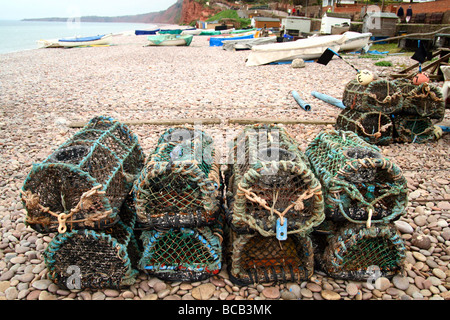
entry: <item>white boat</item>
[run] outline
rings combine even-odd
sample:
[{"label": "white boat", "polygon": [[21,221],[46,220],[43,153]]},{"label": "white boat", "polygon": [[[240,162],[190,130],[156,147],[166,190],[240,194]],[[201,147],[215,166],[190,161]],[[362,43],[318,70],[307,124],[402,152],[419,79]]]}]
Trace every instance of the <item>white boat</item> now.
[{"label": "white boat", "polygon": [[78,37],[59,39],[58,42],[62,47],[71,47],[88,46],[92,46],[107,45],[111,44],[112,40],[112,34],[109,34],[105,35],[101,35],[90,37]]},{"label": "white boat", "polygon": [[224,40],[223,43],[223,49],[228,51],[239,50],[250,50],[253,46],[274,43],[276,43],[276,36],[271,36],[267,37],[264,37],[248,39],[232,40]]},{"label": "white boat", "polygon": [[348,31],[343,34],[347,37],[347,40],[340,47],[340,51],[351,51],[358,50],[365,47],[368,43],[372,34],[373,33],[361,33],[349,31]]},{"label": "white boat", "polygon": [[112,34],[105,35],[101,35],[88,37],[75,37],[58,39],[44,40],[38,40],[37,42],[39,47],[44,48],[50,48],[71,47],[88,46],[109,45],[112,41]]},{"label": "white boat", "polygon": [[41,39],[37,41],[37,43],[39,48],[58,48],[63,47],[58,43],[58,39]]},{"label": "white boat", "polygon": [[318,59],[326,49],[329,48],[335,51],[344,51],[361,49],[362,47],[366,46],[369,40],[370,36],[369,34],[363,34],[355,32],[346,32],[345,34],[339,35],[313,36],[308,38],[295,41],[253,46],[246,62],[246,66],[254,66],[283,61],[291,61],[297,58],[301,58],[305,60]]}]

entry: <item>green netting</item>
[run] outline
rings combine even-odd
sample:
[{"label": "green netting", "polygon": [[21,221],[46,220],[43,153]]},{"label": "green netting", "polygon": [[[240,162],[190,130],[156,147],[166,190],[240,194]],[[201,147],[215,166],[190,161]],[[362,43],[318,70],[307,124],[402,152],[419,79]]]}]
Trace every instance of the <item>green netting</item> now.
[{"label": "green netting", "polygon": [[396,130],[397,136],[396,140],[400,142],[413,143],[424,143],[436,140],[438,138],[435,134],[435,127],[430,119],[425,117],[415,116],[403,116],[402,118],[398,117],[394,119]]},{"label": "green netting", "polygon": [[133,230],[136,217],[131,207],[124,203],[120,214],[120,220],[111,227],[99,231],[83,229],[59,234],[53,238],[44,252],[44,260],[48,270],[49,278],[61,287],[71,289],[79,289],[90,288],[94,289],[113,288],[119,288],[134,284],[138,272],[136,268],[140,255],[138,244],[134,235]]},{"label": "green netting", "polygon": [[239,285],[248,285],[256,283],[285,282],[299,282],[308,280],[312,275],[314,271],[314,258],[311,240],[308,235],[303,237],[296,234],[289,235],[286,240],[280,241],[275,237],[271,236],[265,237],[258,233],[250,234],[239,234],[232,230],[228,231],[227,248],[226,252],[228,273],[232,282]]},{"label": "green netting", "polygon": [[346,108],[337,116],[335,127],[337,130],[350,131],[357,133],[359,137],[360,137],[367,142],[378,145],[387,145],[393,142],[393,138],[394,126],[389,116],[381,112],[362,112],[350,108]]},{"label": "green netting", "polygon": [[348,108],[354,109],[362,112],[375,111],[381,112],[386,114],[390,114],[401,110],[403,103],[403,96],[401,92],[397,87],[394,82],[385,80],[384,79],[372,81],[369,85],[365,86],[358,83],[356,79],[352,79],[345,87],[343,95],[343,104]]},{"label": "green netting", "polygon": [[206,279],[220,271],[222,264],[222,230],[217,224],[212,227],[206,226],[193,229],[188,228],[172,229],[166,231],[148,230],[142,232],[141,239],[143,243],[144,249],[141,259],[139,263],[139,268],[146,271],[150,274],[162,279],[172,281],[198,281]]},{"label": "green netting", "polygon": [[220,184],[219,164],[216,156],[212,138],[204,132],[187,128],[173,128],[166,131],[159,139],[155,151],[150,155],[140,176],[135,183],[133,190],[135,197],[135,203],[139,223],[149,228],[166,228],[189,227],[208,225],[215,221],[219,204],[218,200]]},{"label": "green netting", "polygon": [[407,183],[400,168],[388,159],[383,157],[377,147],[366,142],[355,133],[349,131],[325,130],[318,134],[308,146],[305,152],[310,161],[315,174],[321,182],[325,205],[325,213],[328,218],[338,221],[348,220],[357,223],[364,223],[368,221],[374,223],[385,223],[399,217],[404,211],[407,205]]},{"label": "green netting", "polygon": [[371,277],[375,279],[379,277],[391,277],[402,270],[404,262],[406,250],[404,243],[397,230],[394,225],[388,224],[382,225],[378,224],[369,228],[364,226],[347,223],[346,224],[337,226],[327,227],[320,226],[313,236],[315,246],[316,268],[325,272],[330,276],[334,278],[349,279],[359,281],[367,279]]},{"label": "green netting", "polygon": [[264,236],[274,236],[277,232],[277,219],[282,226],[287,219],[287,234],[297,233],[305,234],[311,231],[313,227],[321,223],[325,217],[323,211],[323,201],[320,183],[310,169],[309,162],[299,149],[298,143],[290,136],[284,128],[274,125],[255,125],[246,127],[235,139],[230,152],[230,163],[225,174],[227,189],[226,195],[227,219],[238,233],[245,233],[257,231]]},{"label": "green netting", "polygon": [[115,222],[117,213],[130,190],[133,182],[143,166],[145,158],[136,136],[124,125],[110,117],[95,117],[81,130],[64,143],[42,163],[34,164],[24,183],[22,190],[22,199],[27,210],[27,223],[37,231],[44,232],[64,231],[80,228],[103,228]]}]

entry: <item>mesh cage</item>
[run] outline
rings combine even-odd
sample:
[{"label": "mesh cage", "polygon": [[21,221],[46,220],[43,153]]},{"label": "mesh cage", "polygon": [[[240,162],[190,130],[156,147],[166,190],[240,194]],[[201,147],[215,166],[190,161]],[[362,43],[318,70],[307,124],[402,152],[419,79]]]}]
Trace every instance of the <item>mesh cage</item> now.
[{"label": "mesh cage", "polygon": [[393,81],[388,81],[383,79],[372,81],[369,85],[365,86],[358,83],[356,79],[352,79],[345,87],[343,95],[343,103],[346,107],[364,112],[373,111],[378,111],[386,114],[390,114],[401,110],[403,103],[403,96],[401,92],[397,87]]},{"label": "mesh cage", "polygon": [[404,92],[404,101],[402,111],[403,114],[425,117],[432,119],[436,119],[436,123],[442,121],[445,115],[445,104],[441,88],[428,83],[424,83],[418,86],[413,86],[408,92]]},{"label": "mesh cage", "polygon": [[144,249],[141,259],[139,263],[139,268],[159,278],[170,281],[198,281],[206,279],[219,272],[221,268],[222,260],[222,229],[216,225],[210,226],[206,226],[193,229],[188,228],[172,229],[166,231],[148,230],[142,232],[141,239],[143,243]]},{"label": "mesh cage", "polygon": [[136,219],[135,213],[130,205],[133,202],[126,202],[120,210],[120,220],[111,227],[98,231],[85,229],[81,230],[74,230],[56,235],[49,244],[44,252],[44,260],[48,270],[49,278],[61,287],[71,289],[81,289],[90,288],[94,289],[113,288],[119,288],[134,284],[138,272],[136,268],[140,255],[140,251],[133,230]]},{"label": "mesh cage", "polygon": [[150,228],[167,228],[194,227],[213,224],[216,219],[219,202],[218,200],[220,184],[219,164],[216,156],[212,138],[202,131],[185,128],[170,128],[160,137],[155,151],[151,154],[134,186],[135,201],[138,221],[142,226]]},{"label": "mesh cage", "polygon": [[393,142],[394,125],[389,116],[381,112],[362,112],[350,108],[346,108],[339,114],[336,120],[335,128],[338,130],[355,132],[364,140],[369,143],[379,145],[387,145]]},{"label": "mesh cage", "polygon": [[21,191],[24,204],[27,211],[27,222],[31,227],[39,232],[53,232],[57,230],[62,233],[67,230],[87,228],[94,229],[100,229],[112,224],[116,221],[117,214],[125,198],[132,188],[133,181],[140,171],[144,164],[144,155],[136,137],[126,126],[111,118],[105,117],[95,117],[83,129],[74,135],[41,163],[33,166],[25,181]]},{"label": "mesh cage", "polygon": [[277,234],[277,224],[285,225],[287,234],[296,233],[306,233],[323,221],[324,217],[321,185],[310,169],[308,160],[300,151],[297,144],[282,127],[271,125],[256,125],[246,127],[242,133],[235,138],[233,147],[230,152],[230,163],[225,174],[225,180],[227,184],[226,200],[227,204],[226,219],[238,233],[247,233],[255,229],[264,236],[273,236]]},{"label": "mesh cage", "polygon": [[227,244],[226,252],[228,273],[232,282],[239,285],[248,285],[256,283],[283,282],[301,282],[309,279],[312,275],[314,271],[314,258],[311,240],[308,236],[300,236],[297,234],[290,234],[285,241],[279,241],[275,236],[265,237],[258,233],[248,234],[239,234],[231,229],[227,233]]},{"label": "mesh cage", "polygon": [[424,143],[432,141],[436,139],[435,132],[435,126],[433,125],[431,120],[425,117],[415,116],[404,116],[402,117],[398,117],[394,119],[395,126],[397,135],[396,140],[400,142],[413,143]]},{"label": "mesh cage", "polygon": [[407,205],[407,183],[400,168],[388,159],[382,157],[377,147],[369,144],[352,132],[348,131],[326,130],[318,134],[308,146],[305,152],[310,161],[314,171],[321,183],[324,194],[325,210],[326,217],[336,221],[344,221],[348,220],[355,223],[385,223],[399,217],[404,211]]},{"label": "mesh cage", "polygon": [[402,239],[394,226],[390,224],[378,225],[367,228],[364,226],[350,223],[330,228],[323,228],[313,234],[313,240],[315,248],[314,252],[316,260],[316,268],[326,272],[330,277],[360,281],[370,278],[385,277],[391,277],[402,270],[406,254],[406,248]]}]

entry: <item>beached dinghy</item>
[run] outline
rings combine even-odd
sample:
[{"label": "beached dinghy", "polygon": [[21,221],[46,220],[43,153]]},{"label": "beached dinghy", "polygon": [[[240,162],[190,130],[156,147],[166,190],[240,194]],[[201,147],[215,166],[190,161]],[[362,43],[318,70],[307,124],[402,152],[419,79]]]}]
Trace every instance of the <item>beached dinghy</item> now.
[{"label": "beached dinghy", "polygon": [[313,36],[308,38],[295,41],[253,46],[252,51],[249,56],[246,63],[247,66],[254,66],[283,61],[291,61],[297,58],[301,58],[305,60],[315,59],[319,58],[326,49],[329,48],[335,51],[340,51],[357,50],[367,45],[370,37],[370,33],[364,34],[353,32],[347,32],[341,35]]},{"label": "beached dinghy", "polygon": [[348,31],[342,34],[347,37],[347,40],[340,46],[340,50],[338,51],[350,51],[359,50],[367,46],[371,36],[372,36],[372,33],[368,32],[369,33],[362,33],[356,32]]},{"label": "beached dinghy", "polygon": [[270,36],[268,37],[262,37],[258,38],[231,40],[233,39],[222,41],[223,45],[223,49],[228,51],[239,50],[250,50],[253,46],[266,44],[275,43],[277,39],[276,40],[276,36]]},{"label": "beached dinghy", "polygon": [[103,45],[107,45],[111,43],[112,38],[112,34],[108,34],[106,35],[102,35],[86,37],[77,37],[57,39],[51,39],[47,40],[43,39],[37,41],[37,43],[39,48],[52,48],[73,47],[86,46]]},{"label": "beached dinghy", "polygon": [[87,37],[78,37],[59,39],[58,42],[60,46],[65,47],[69,47],[90,46],[107,45],[111,44],[112,38],[112,34],[105,34],[107,35],[102,35]]},{"label": "beached dinghy", "polygon": [[135,35],[155,35],[162,29],[158,28],[157,29],[147,30],[135,30]]},{"label": "beached dinghy", "polygon": [[188,46],[192,43],[193,35],[180,35],[168,34],[164,34],[162,35],[148,36],[148,42],[149,40],[148,46]]}]

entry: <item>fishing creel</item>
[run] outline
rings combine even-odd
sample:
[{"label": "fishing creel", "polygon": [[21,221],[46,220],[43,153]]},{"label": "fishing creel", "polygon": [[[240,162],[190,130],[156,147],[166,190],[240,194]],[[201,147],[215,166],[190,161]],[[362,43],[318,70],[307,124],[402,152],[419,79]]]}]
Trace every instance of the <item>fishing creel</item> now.
[{"label": "fishing creel", "polygon": [[213,224],[215,225],[199,227],[194,229],[190,228],[169,229],[164,231],[152,230],[146,230],[142,232],[141,237],[143,245],[143,253],[139,263],[139,268],[158,278],[170,281],[200,281],[206,279],[219,272],[222,266],[222,230],[220,224]]},{"label": "fishing creel", "polygon": [[231,281],[238,285],[250,285],[256,283],[265,283],[276,282],[280,283],[291,282],[299,282],[308,280],[314,272],[314,257],[312,243],[309,235],[301,236],[298,234],[291,234],[287,236],[286,240],[280,241],[274,236],[265,237],[258,233],[246,234],[239,234],[230,228],[226,235],[226,253],[228,273]]},{"label": "fishing creel", "polygon": [[216,221],[219,204],[220,174],[212,137],[204,132],[196,129],[176,127],[169,129],[163,133],[159,139],[155,150],[149,157],[133,188],[139,226],[150,229],[156,228],[165,229],[185,227],[189,228],[210,225]]},{"label": "fishing creel", "polygon": [[314,247],[315,266],[317,270],[321,270],[331,277],[359,281],[365,280],[370,278],[375,279],[379,277],[391,277],[402,270],[406,255],[406,248],[402,239],[396,228],[393,224],[378,224],[368,228],[363,225],[348,223],[334,225],[327,220],[313,232],[312,236]]},{"label": "fishing creel", "polygon": [[366,142],[355,133],[349,131],[325,130],[318,134],[306,149],[305,153],[309,159],[316,175],[321,182],[324,196],[326,218],[337,221],[350,221],[356,223],[386,223],[399,217],[404,211],[407,205],[407,183],[400,168],[388,159],[381,155],[379,148]]},{"label": "fishing creel", "polygon": [[257,231],[264,236],[276,236],[282,239],[293,233],[306,234],[322,222],[324,218],[321,184],[310,169],[308,160],[300,151],[298,145],[282,126],[270,125],[254,125],[246,127],[234,140],[234,144],[230,152],[230,161],[225,174],[225,180],[227,185],[226,198],[226,219],[233,229],[239,233],[247,233]]},{"label": "fishing creel", "polygon": [[428,118],[436,122],[436,123],[442,121],[445,115],[445,102],[441,88],[429,83],[423,83],[419,85],[414,85],[407,79],[396,80],[395,82],[398,88],[400,88],[404,98],[401,114]]},{"label": "fishing creel", "polygon": [[382,79],[373,81],[367,85],[362,85],[358,83],[356,79],[352,79],[345,87],[342,100],[344,105],[348,108],[354,109],[363,112],[376,111],[388,114],[394,113],[401,110],[403,103],[403,96],[401,92],[394,82]]},{"label": "fishing creel", "polygon": [[364,140],[369,143],[379,145],[387,145],[393,142],[393,138],[394,126],[391,118],[387,115],[379,111],[374,111],[364,112],[349,108],[346,108],[339,114],[336,120],[335,127],[338,130],[355,132]]},{"label": "fishing creel", "polygon": [[77,230],[57,234],[48,245],[44,252],[44,260],[48,270],[48,277],[61,287],[71,289],[83,289],[88,288],[95,289],[114,288],[118,289],[122,287],[134,284],[138,273],[137,266],[140,256],[140,251],[138,243],[133,231],[136,219],[132,201],[127,200],[123,205],[119,214],[120,219],[113,226],[100,230],[91,230],[87,229]]},{"label": "fishing creel", "polygon": [[116,222],[116,216],[123,202],[130,191],[134,180],[139,173],[144,164],[144,155],[136,137],[126,126],[111,118],[99,116],[94,118],[81,130],[64,143],[45,160],[41,163],[34,164],[24,183],[21,191],[24,204],[27,211],[27,217],[26,221],[31,227],[39,232],[53,232],[57,230],[62,233],[68,230],[85,228],[94,229],[104,228]]},{"label": "fishing creel", "polygon": [[424,143],[433,141],[438,139],[439,135],[436,135],[436,130],[439,130],[432,122],[429,118],[425,117],[410,115],[405,115],[394,118],[394,122],[396,131],[396,139],[398,142],[409,143]]}]

